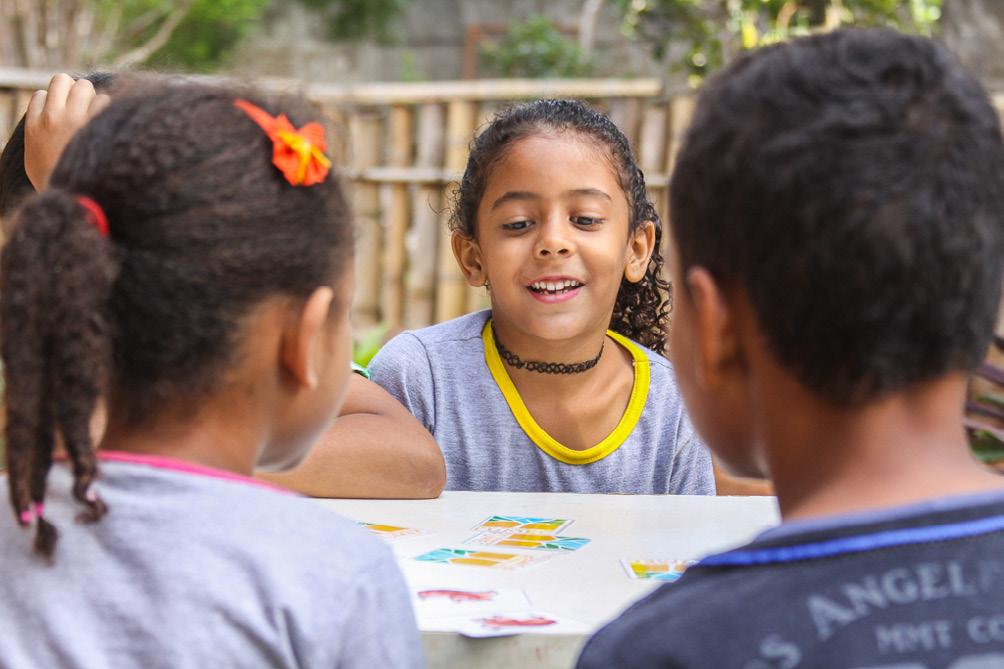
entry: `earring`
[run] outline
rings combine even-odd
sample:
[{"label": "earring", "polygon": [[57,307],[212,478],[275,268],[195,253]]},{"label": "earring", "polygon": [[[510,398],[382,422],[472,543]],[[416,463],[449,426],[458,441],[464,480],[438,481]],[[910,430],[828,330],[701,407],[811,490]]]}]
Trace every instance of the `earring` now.
[{"label": "earring", "polygon": [[486,290],[486,292],[490,292],[490,285],[488,280],[485,280],[484,284],[483,284]]}]

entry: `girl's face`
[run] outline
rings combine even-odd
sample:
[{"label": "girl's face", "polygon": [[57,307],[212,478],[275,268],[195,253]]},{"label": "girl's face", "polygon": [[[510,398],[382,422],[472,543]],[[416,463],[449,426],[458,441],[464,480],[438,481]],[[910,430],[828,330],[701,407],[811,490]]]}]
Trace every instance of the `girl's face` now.
[{"label": "girl's face", "polygon": [[312,387],[296,394],[296,399],[287,405],[281,426],[277,430],[269,447],[259,458],[258,468],[276,471],[291,468],[302,460],[339,413],[349,381],[352,357],[350,309],[354,288],[354,269],[350,261],[341,278],[334,285],[334,297],[329,307],[325,305],[320,325],[306,346],[311,370],[308,374],[314,378]]},{"label": "girl's face", "polygon": [[655,229],[650,223],[629,234],[629,204],[615,173],[608,152],[591,139],[573,131],[531,135],[513,144],[492,168],[477,212],[476,239],[455,239],[456,253],[471,285],[489,284],[494,319],[529,336],[550,340],[570,339],[586,333],[603,332],[607,328],[623,276],[633,281],[642,280],[652,249]]}]

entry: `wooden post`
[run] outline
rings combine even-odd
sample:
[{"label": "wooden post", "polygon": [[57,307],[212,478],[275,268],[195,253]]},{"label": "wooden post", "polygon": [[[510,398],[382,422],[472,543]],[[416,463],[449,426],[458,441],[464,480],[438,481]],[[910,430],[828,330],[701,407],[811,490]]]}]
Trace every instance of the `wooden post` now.
[{"label": "wooden post", "polygon": [[20,117],[17,115],[16,98],[16,94],[5,90],[0,93],[0,138],[5,143],[15,128]]},{"label": "wooden post", "polygon": [[638,152],[638,135],[637,130],[640,114],[640,102],[638,98],[619,98],[611,101],[609,107],[609,117],[627,138],[634,151]]},{"label": "wooden post", "polygon": [[[409,219],[409,189],[406,184],[380,185],[381,201],[383,205],[383,229],[384,233],[381,308],[382,319],[389,331],[395,332],[400,329],[403,318],[404,277],[406,258],[406,237]],[[389,139],[387,161],[390,166],[409,166],[412,160],[412,115],[410,107],[399,105],[391,108],[388,126]]]},{"label": "wooden post", "polygon": [[[462,315],[466,309],[467,284],[455,261],[451,245],[451,236],[448,231],[447,225],[452,197],[456,184],[449,183],[444,190],[443,209],[439,249],[435,319],[440,322]],[[468,147],[473,133],[476,114],[476,105],[467,101],[456,100],[448,103],[445,163],[445,168],[450,171],[462,171],[465,167],[468,154]]]},{"label": "wooden post", "polygon": [[[380,267],[380,199],[378,186],[357,181],[352,186],[352,200],[357,223],[358,237],[356,249],[356,275],[355,314],[356,322],[362,327],[372,327],[380,321],[379,299]],[[353,166],[359,170],[379,163],[381,158],[382,118],[372,110],[357,111],[350,121],[350,133],[352,142]]]},{"label": "wooden post", "polygon": [[671,177],[676,156],[694,112],[695,102],[691,95],[674,97],[670,103],[670,141],[666,158],[666,173]]},{"label": "wooden post", "polygon": [[[469,313],[490,308],[490,297],[484,287],[466,285],[466,304],[465,311]],[[494,118],[497,113],[511,104],[499,101],[484,101],[479,106],[474,133],[481,132]]]},{"label": "wooden post", "polygon": [[[695,101],[691,95],[685,95],[672,98],[669,105],[670,121],[670,140],[667,148],[665,173],[670,182],[676,158],[694,111]],[[663,241],[663,256],[667,259],[671,257],[670,241],[670,235],[666,234]],[[669,222],[668,201],[666,211],[666,222],[668,227]]]},{"label": "wooden post", "polygon": [[639,165],[645,174],[649,196],[661,218],[665,220],[666,184],[660,174],[665,161],[667,129],[667,117],[666,110],[661,107],[647,107],[643,114],[639,141],[638,156]]},{"label": "wooden post", "polygon": [[[412,205],[412,227],[407,244],[409,252],[406,286],[406,301],[403,326],[412,329],[432,324],[435,317],[435,301],[437,254],[440,232],[441,187],[437,184],[422,183],[415,188]],[[418,106],[416,167],[437,168],[443,164],[444,132],[444,121],[443,106],[433,103]]]}]

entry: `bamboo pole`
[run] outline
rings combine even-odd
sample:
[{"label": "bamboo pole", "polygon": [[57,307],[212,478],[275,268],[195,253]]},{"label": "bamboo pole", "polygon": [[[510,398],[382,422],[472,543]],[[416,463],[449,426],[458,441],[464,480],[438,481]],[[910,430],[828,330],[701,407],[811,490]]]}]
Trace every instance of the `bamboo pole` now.
[{"label": "bamboo pole", "polygon": [[[385,240],[382,259],[383,271],[381,302],[382,321],[392,333],[399,330],[403,319],[404,279],[406,256],[406,235],[408,230],[410,197],[409,188],[404,184],[380,186],[383,214]],[[387,162],[392,166],[408,166],[412,160],[412,113],[409,107],[400,105],[391,108],[388,123],[389,140]]]},{"label": "bamboo pole", "polygon": [[[454,170],[446,170],[436,166],[421,166],[417,165],[401,167],[377,166],[364,169],[358,169],[350,168],[343,171],[343,176],[352,180],[382,184],[427,185],[441,187],[449,183],[458,181],[462,175],[462,171]],[[437,133],[441,140],[442,130]],[[430,105],[435,108],[439,105]]]},{"label": "bamboo pole", "polygon": [[[352,198],[358,233],[355,267],[356,271],[355,316],[356,322],[363,327],[371,327],[380,321],[379,299],[380,295],[380,205],[379,188],[371,184],[360,182],[353,185]],[[382,119],[376,113],[368,112],[353,116],[350,124],[353,158],[352,162],[358,168],[362,169],[378,163],[381,158]]]},{"label": "bamboo pole", "polygon": [[[578,98],[646,98],[660,95],[663,90],[663,83],[657,78],[620,79],[610,78],[556,79],[491,79],[421,82],[387,82],[348,84],[305,84],[299,80],[273,77],[256,78],[256,85],[263,89],[276,92],[299,92],[320,102],[334,101],[369,106],[404,104],[442,103],[457,100],[510,100],[549,97]],[[46,87],[54,71],[46,69],[0,68],[0,89],[27,89],[32,91]],[[216,75],[186,75],[186,79],[209,84],[221,84],[234,83],[232,78]]]},{"label": "bamboo pole", "polygon": [[[492,121],[497,113],[511,104],[507,102],[492,100],[481,102],[478,109],[475,125],[475,133],[482,132]],[[466,285],[466,301],[465,312],[469,313],[490,308],[490,297],[485,287]],[[462,174],[458,174],[456,179],[458,182]]]},{"label": "bamboo pole", "polygon": [[671,177],[677,154],[693,114],[695,105],[694,97],[688,96],[680,96],[672,99],[670,103],[670,141],[667,154],[665,171]]},{"label": "bamboo pole", "polygon": [[633,150],[637,153],[638,149],[638,134],[637,130],[641,111],[639,98],[620,98],[610,101],[608,116],[627,138]]},{"label": "bamboo pole", "polygon": [[653,106],[645,109],[642,115],[638,154],[638,162],[645,175],[649,196],[661,218],[665,220],[666,186],[664,181],[659,179],[659,172],[665,161],[667,130],[667,116],[666,109],[660,106]]},{"label": "bamboo pole", "polygon": [[[695,102],[692,96],[679,96],[670,100],[669,105],[670,129],[670,136],[666,154],[665,171],[667,184],[671,182],[672,173],[678,153],[693,114]],[[662,250],[663,256],[668,259],[672,257],[672,244],[671,235],[665,234],[663,239]],[[669,192],[667,189],[667,198],[665,224],[668,231],[670,222],[669,205]]]},{"label": "bamboo pole", "polygon": [[[444,205],[442,218],[439,250],[435,317],[438,323],[462,315],[466,310],[466,282],[455,261],[451,245],[451,235],[446,231],[450,207]],[[463,170],[466,165],[469,143],[473,133],[476,116],[476,105],[468,101],[456,100],[448,103],[445,164],[445,168],[451,170]],[[443,192],[444,204],[451,203],[454,186],[449,184]]]},{"label": "bamboo pole", "polygon": [[15,99],[15,115],[18,120],[25,114],[29,103],[36,89],[29,90],[18,90]]},{"label": "bamboo pole", "polygon": [[[414,190],[412,206],[412,226],[408,240],[409,253],[405,292],[404,327],[411,329],[425,326],[434,322],[437,255],[440,227],[441,191],[445,181],[431,180],[418,183]],[[428,170],[442,174],[444,139],[444,122],[443,107],[438,104],[424,104],[417,109],[417,123],[416,170]]]},{"label": "bamboo pole", "polygon": [[305,94],[318,100],[333,99],[366,105],[413,104],[432,102],[495,100],[504,101],[539,98],[646,98],[660,95],[664,89],[660,79],[647,79],[563,79],[549,80],[527,79],[497,79],[404,83],[330,84],[314,84],[304,88]]},{"label": "bamboo pole", "polygon": [[0,91],[0,132],[5,141],[12,133],[19,119],[16,106],[16,96],[10,92],[4,91]]}]

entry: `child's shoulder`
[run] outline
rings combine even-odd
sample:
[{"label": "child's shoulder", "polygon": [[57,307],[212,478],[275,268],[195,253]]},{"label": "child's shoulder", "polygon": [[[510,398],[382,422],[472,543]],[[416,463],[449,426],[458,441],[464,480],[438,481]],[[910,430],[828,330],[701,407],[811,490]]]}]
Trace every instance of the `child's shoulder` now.
[{"label": "child's shoulder", "polygon": [[483,310],[464,315],[441,323],[414,330],[408,330],[394,338],[411,337],[428,346],[440,344],[475,340],[480,342],[484,326],[491,314],[491,310]]},{"label": "child's shoulder", "polygon": [[[349,572],[365,570],[374,564],[389,561],[390,557],[386,545],[354,521],[326,508],[318,501],[295,494],[247,485],[248,490],[240,490],[238,486],[231,486],[232,495],[218,494],[214,502],[221,516],[230,515],[235,528],[256,544],[268,546],[282,560],[312,564],[322,555],[326,564],[337,564]],[[234,508],[243,503],[244,509]]]},{"label": "child's shoulder", "polygon": [[187,537],[220,555],[230,552],[245,554],[249,561],[267,569],[272,565],[282,565],[310,572],[320,565],[337,566],[336,573],[345,577],[391,560],[385,545],[356,523],[333,512],[314,500],[249,479],[231,480],[205,475],[191,474],[115,462],[103,462],[102,494],[114,512],[101,522],[121,523],[117,528],[124,536],[155,519],[160,527],[179,537]]},{"label": "child's shoulder", "polygon": [[435,367],[440,360],[451,364],[467,355],[483,358],[483,346],[481,340],[482,330],[491,312],[487,310],[469,314],[438,324],[415,330],[407,330],[394,337],[383,346],[371,362],[370,369],[379,383],[380,372],[386,368],[404,365],[411,366],[421,361]]},{"label": "child's shoulder", "polygon": [[678,393],[673,365],[665,356],[623,335],[618,335],[622,338],[619,342],[627,348],[636,361],[644,360],[647,364],[652,387],[659,391],[665,390],[674,396]]}]

